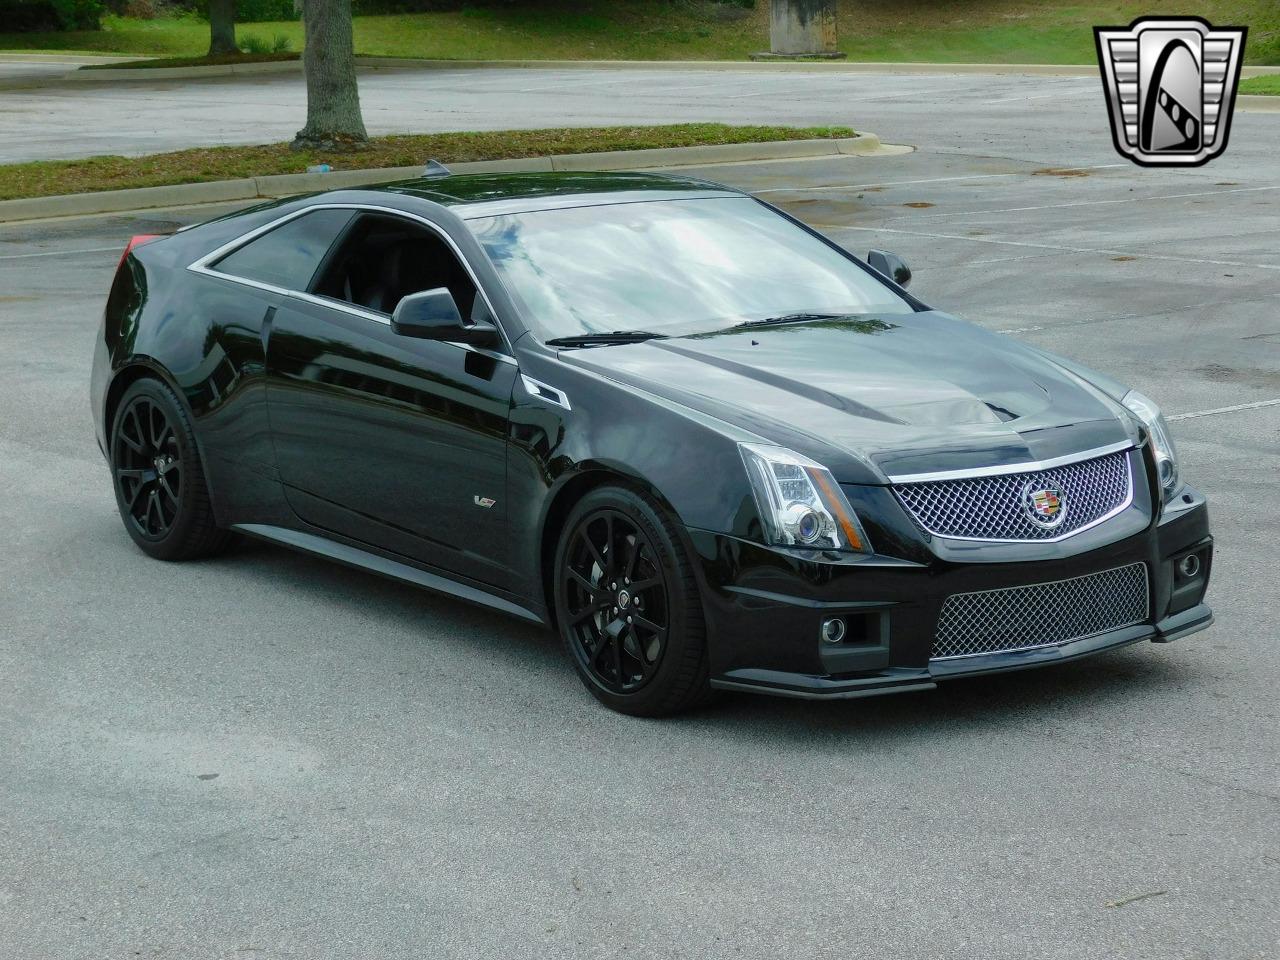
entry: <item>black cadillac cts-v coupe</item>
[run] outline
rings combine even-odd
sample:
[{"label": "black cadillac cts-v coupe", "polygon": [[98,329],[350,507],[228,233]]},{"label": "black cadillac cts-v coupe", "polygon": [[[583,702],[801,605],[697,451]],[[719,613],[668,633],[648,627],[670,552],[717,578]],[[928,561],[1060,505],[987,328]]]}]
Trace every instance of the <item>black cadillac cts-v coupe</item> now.
[{"label": "black cadillac cts-v coupe", "polygon": [[586,688],[613,709],[650,716],[688,708],[718,688],[829,698],[931,688],[941,679],[1050,664],[1143,640],[1170,641],[1212,622],[1204,598],[1213,550],[1204,498],[1180,478],[1175,445],[1155,404],[1103,375],[932,310],[903,289],[911,274],[898,258],[874,251],[865,263],[784,213],[740,192],[701,180],[633,174],[442,176],[269,203],[161,238],[135,237],[118,265],[91,375],[94,416],[127,532],[148,555],[169,561],[210,555],[238,531],[492,607],[557,629]]}]

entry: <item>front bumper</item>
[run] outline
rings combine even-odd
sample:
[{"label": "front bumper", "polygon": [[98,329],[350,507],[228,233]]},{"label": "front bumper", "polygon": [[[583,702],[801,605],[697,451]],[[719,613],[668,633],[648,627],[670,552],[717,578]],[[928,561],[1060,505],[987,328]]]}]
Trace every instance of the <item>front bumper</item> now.
[{"label": "front bumper", "polygon": [[[1109,544],[1102,527],[1086,543],[1098,545],[1071,556],[1058,546],[1037,559],[1021,543],[1015,558],[1002,563],[987,553],[983,562],[954,562],[936,557],[921,563],[879,556],[828,562],[706,531],[691,531],[706,609],[713,686],[815,699],[855,697],[934,688],[939,680],[1036,667],[1066,661],[1145,640],[1165,643],[1209,626],[1214,617],[1203,601],[1210,574],[1213,547],[1204,497],[1186,487],[1153,524]],[[934,658],[932,652],[943,602],[951,595],[1065,581],[1135,563],[1146,564],[1148,579],[1148,617],[1137,623],[1057,643],[960,657]],[[819,637],[824,619],[841,617],[849,625],[843,642],[829,645]],[[1194,552],[1200,561],[1200,573],[1188,579],[1175,569],[1179,559]]]}]

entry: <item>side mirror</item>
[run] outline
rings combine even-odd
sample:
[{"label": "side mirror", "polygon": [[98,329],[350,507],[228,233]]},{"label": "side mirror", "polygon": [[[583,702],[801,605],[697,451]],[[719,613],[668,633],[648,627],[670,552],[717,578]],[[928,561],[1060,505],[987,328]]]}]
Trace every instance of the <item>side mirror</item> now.
[{"label": "side mirror", "polygon": [[879,250],[872,250],[868,252],[867,261],[868,265],[896,283],[903,288],[909,287],[912,277],[912,271],[906,262],[898,256],[890,252]]},{"label": "side mirror", "polygon": [[402,336],[427,340],[459,343],[480,347],[492,347],[501,344],[499,332],[493,324],[482,322],[464,323],[454,298],[447,288],[441,287],[411,294],[401,299],[392,316],[391,325],[393,332]]}]

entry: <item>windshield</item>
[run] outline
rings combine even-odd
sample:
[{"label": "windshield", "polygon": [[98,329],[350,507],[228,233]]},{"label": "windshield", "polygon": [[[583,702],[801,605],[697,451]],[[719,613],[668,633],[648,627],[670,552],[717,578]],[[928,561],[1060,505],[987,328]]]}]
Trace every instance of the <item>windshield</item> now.
[{"label": "windshield", "polygon": [[909,304],[839,252],[751,198],[650,201],[540,211],[478,219],[468,223],[541,339],[637,330],[672,336],[713,331],[740,323],[798,313],[831,314],[901,314],[913,312]]}]

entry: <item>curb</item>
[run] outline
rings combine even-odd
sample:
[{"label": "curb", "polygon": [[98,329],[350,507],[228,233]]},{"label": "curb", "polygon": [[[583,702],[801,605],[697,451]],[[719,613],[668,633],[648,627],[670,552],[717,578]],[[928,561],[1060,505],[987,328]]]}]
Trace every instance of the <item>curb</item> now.
[{"label": "curb", "polygon": [[[1097,77],[1097,65],[935,63],[927,62],[771,61],[727,61],[545,60],[448,60],[357,56],[355,65],[363,71],[397,70],[543,69],[566,70],[736,71],[759,72],[824,72],[903,75],[920,74],[1019,74],[1048,76]],[[195,67],[153,68],[73,71],[62,78],[75,82],[100,82],[112,80],[156,80],[275,74],[301,72],[301,60]],[[1241,78],[1280,74],[1280,66],[1241,66]]]},{"label": "curb", "polygon": [[105,63],[134,61],[146,58],[128,54],[88,53],[79,53],[72,51],[59,51],[38,53],[13,50],[0,53],[0,63],[39,63],[78,65],[89,63]]},{"label": "curb", "polygon": [[[144,209],[283,197],[313,191],[348,188],[419,177],[423,166],[276,175],[212,182],[161,186],[0,201],[0,222],[124,212]],[[907,149],[883,145],[875,134],[863,133],[851,138],[780,141],[605,152],[455,163],[449,166],[456,173],[544,172],[636,169],[833,156],[862,156],[899,153]]]},{"label": "curb", "polygon": [[1274,95],[1238,94],[1236,100],[1236,109],[1243,112],[1252,112],[1269,113],[1280,112],[1280,96]]}]

